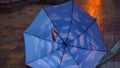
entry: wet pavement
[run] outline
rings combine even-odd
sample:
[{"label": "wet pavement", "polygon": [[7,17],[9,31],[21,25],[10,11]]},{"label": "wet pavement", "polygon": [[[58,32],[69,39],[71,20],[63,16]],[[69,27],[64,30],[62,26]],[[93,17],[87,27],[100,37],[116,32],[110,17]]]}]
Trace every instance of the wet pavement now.
[{"label": "wet pavement", "polygon": [[[43,5],[30,5],[19,11],[17,11],[12,13],[4,14],[0,14],[0,47],[0,68],[29,68],[29,67],[25,65],[25,50],[24,46],[23,31],[30,25],[32,21],[35,17],[39,11],[42,6]],[[83,9],[97,20],[99,27],[101,31],[101,33],[103,37],[103,39],[108,50],[109,51],[115,42],[116,41],[120,39],[120,9],[114,4],[112,0],[75,0],[76,3]],[[120,54],[113,59],[113,60],[118,62],[119,61],[120,63]]]}]

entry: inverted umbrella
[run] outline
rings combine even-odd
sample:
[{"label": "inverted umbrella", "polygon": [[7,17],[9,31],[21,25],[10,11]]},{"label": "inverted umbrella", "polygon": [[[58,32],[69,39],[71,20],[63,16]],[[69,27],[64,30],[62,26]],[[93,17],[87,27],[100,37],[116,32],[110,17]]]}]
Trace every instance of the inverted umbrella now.
[{"label": "inverted umbrella", "polygon": [[75,4],[73,1],[68,2],[63,4],[47,7],[43,7],[37,16],[29,27],[25,30],[24,34],[26,53],[26,64],[34,68],[95,68],[96,66],[104,55],[105,55],[106,51],[106,49],[102,40],[97,24],[95,19],[89,15]]}]

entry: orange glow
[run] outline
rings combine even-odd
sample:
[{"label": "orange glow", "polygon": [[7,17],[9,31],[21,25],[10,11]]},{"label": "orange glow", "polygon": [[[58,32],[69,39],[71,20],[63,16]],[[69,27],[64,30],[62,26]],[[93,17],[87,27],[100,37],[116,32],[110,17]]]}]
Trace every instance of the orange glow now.
[{"label": "orange glow", "polygon": [[82,5],[79,5],[90,15],[95,18],[97,18],[97,20],[97,22],[101,30],[101,22],[100,24],[101,20],[102,19],[98,19],[99,17],[100,18],[102,14],[101,15],[102,5],[102,0],[89,0],[85,1]]},{"label": "orange glow", "polygon": [[99,13],[101,6],[102,8],[101,4],[101,0],[88,0],[84,2],[82,6],[84,10],[90,14],[92,16],[96,18],[99,14],[100,15]]}]

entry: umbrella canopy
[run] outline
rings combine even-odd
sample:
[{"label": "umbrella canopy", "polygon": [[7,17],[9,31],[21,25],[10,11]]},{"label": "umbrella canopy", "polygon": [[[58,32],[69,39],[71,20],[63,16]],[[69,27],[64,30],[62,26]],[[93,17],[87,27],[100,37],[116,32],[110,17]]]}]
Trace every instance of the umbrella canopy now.
[{"label": "umbrella canopy", "polygon": [[25,30],[24,34],[26,53],[26,64],[34,68],[95,68],[96,66],[104,55],[105,55],[106,51],[106,49],[102,40],[97,24],[95,19],[89,15],[75,4],[73,1],[68,2],[63,4],[47,7],[43,7],[37,16],[29,27]]}]

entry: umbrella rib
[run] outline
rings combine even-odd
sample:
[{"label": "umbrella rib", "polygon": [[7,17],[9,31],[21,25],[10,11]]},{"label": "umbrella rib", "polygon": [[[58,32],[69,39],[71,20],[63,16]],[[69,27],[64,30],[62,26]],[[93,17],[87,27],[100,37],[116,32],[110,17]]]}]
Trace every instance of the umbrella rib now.
[{"label": "umbrella rib", "polygon": [[76,62],[78,61],[75,61],[75,59],[71,52],[70,51],[69,47],[68,50],[70,54],[75,62],[78,66],[79,68],[79,63]]},{"label": "umbrella rib", "polygon": [[[73,41],[77,38],[84,34],[95,22],[96,20],[95,18],[93,21],[85,31],[81,34],[76,37],[72,40],[70,41]],[[101,45],[100,43],[96,41],[97,43]],[[102,45],[101,47],[104,49],[104,47]]]},{"label": "umbrella rib", "polygon": [[[43,40],[55,43],[62,44],[63,46],[63,43],[51,41],[52,40],[48,40],[40,37],[34,36],[35,37],[36,37]],[[26,33],[24,33],[32,36],[34,35]]]},{"label": "umbrella rib", "polygon": [[[100,48],[105,49],[104,46],[100,46],[98,47]],[[100,45],[102,45],[97,41],[95,39],[95,43],[96,42]],[[90,40],[86,40],[90,43],[91,43]],[[104,51],[105,51],[106,50],[104,50]]]},{"label": "umbrella rib", "polygon": [[87,30],[85,30],[79,35],[72,40],[70,41],[73,41],[77,38],[84,34],[95,22],[96,20],[95,18],[92,23],[85,29]]},{"label": "umbrella rib", "polygon": [[81,49],[89,50],[94,51],[106,52],[107,51],[98,50],[94,50],[85,48],[73,46],[74,45],[69,45],[69,47],[73,47]]},{"label": "umbrella rib", "polygon": [[[43,6],[43,10],[47,13],[46,14],[49,18],[51,22],[55,29],[57,29],[53,22],[50,18],[49,15],[44,7]],[[63,43],[64,41],[60,35],[59,34],[61,33],[57,32],[56,33],[62,41]]]},{"label": "umbrella rib", "polygon": [[39,59],[41,59],[48,56],[61,48],[63,48],[61,47],[59,48],[58,48],[47,55],[44,56],[40,58],[38,58],[28,62],[29,63],[33,62]]},{"label": "umbrella rib", "polygon": [[60,63],[58,67],[59,68],[62,62],[63,57],[65,52],[65,46],[64,48],[63,55],[62,55]]},{"label": "umbrella rib", "polygon": [[72,9],[71,16],[70,27],[69,27],[67,36],[66,40],[67,40],[71,29],[72,24],[73,12],[74,8],[73,10],[74,4],[74,0],[71,1],[73,1],[72,4]]}]

